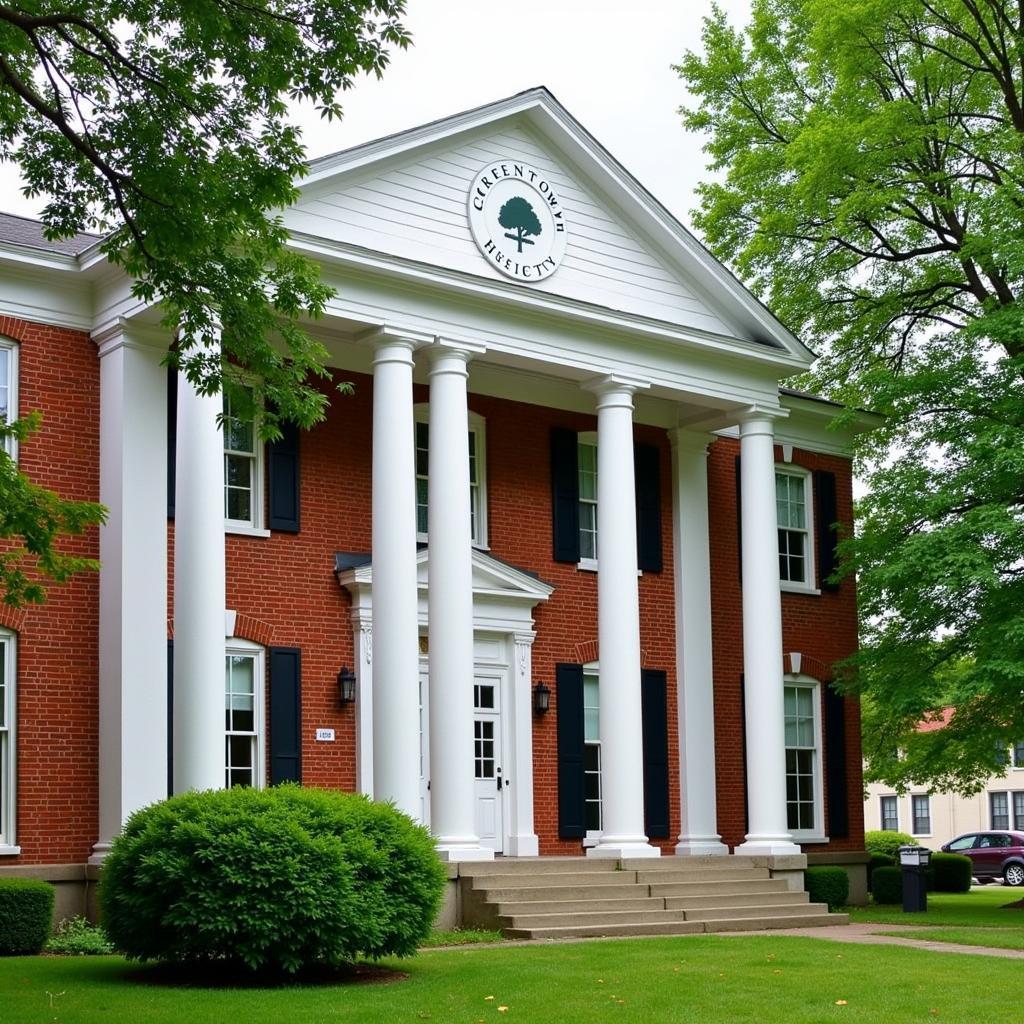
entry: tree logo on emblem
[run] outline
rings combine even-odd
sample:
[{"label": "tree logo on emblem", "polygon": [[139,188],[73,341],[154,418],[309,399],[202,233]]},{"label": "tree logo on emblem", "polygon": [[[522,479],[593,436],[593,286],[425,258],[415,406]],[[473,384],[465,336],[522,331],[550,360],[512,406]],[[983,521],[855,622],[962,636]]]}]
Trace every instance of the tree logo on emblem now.
[{"label": "tree logo on emblem", "polygon": [[533,245],[534,243],[527,235],[539,236],[542,231],[542,226],[531,204],[524,198],[520,196],[515,196],[503,204],[499,212],[498,222],[500,226],[506,229],[505,237],[516,242],[520,255],[523,251],[523,245]]}]

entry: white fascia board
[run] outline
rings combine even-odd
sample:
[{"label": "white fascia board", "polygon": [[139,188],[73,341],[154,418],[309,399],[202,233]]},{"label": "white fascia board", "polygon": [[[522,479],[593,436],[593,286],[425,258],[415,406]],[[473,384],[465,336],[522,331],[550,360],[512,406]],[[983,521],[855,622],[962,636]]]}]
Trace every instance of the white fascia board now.
[{"label": "white fascia board", "polygon": [[[725,268],[655,198],[570,115],[546,89],[539,88],[312,162],[310,173],[295,184],[303,191],[324,181],[389,161],[410,151],[449,140],[456,136],[522,115],[556,149],[564,153],[589,178],[610,205],[621,210],[629,222],[659,250],[684,278],[692,279],[712,308],[720,309],[724,292],[729,319],[740,311],[739,323],[753,337],[761,336],[778,346],[778,355],[788,355],[794,365],[806,370],[816,356],[772,315],[770,311]],[[772,349],[760,342],[747,342],[754,347]]]},{"label": "white fascia board", "polygon": [[80,277],[73,257],[63,257],[60,261],[38,262],[8,261],[5,254],[0,257],[0,313],[24,320],[87,332],[92,328],[93,310],[93,298],[91,285]]}]

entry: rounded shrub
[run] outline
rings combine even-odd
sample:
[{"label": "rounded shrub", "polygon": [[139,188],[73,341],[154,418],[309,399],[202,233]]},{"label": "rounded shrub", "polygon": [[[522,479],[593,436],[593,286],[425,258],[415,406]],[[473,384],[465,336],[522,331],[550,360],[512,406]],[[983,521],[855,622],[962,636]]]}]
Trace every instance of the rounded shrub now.
[{"label": "rounded shrub", "polygon": [[846,906],[849,894],[849,876],[843,868],[832,866],[814,866],[806,869],[804,874],[806,890],[812,903],[826,903],[831,912],[835,912]]},{"label": "rounded shrub", "polygon": [[34,955],[39,953],[50,935],[55,893],[53,886],[46,882],[33,879],[11,878],[0,878],[0,955]]},{"label": "rounded shrub", "polygon": [[898,853],[899,847],[905,845],[916,845],[915,840],[908,834],[901,832],[887,830],[883,831],[866,831],[865,836],[865,847],[868,853],[886,855],[895,858]]},{"label": "rounded shrub", "polygon": [[969,892],[972,882],[973,865],[971,859],[962,855],[938,852],[932,854],[929,870],[934,875],[934,891],[941,892]]},{"label": "rounded shrub", "polygon": [[902,873],[900,868],[896,866],[881,866],[874,870],[871,877],[872,896],[876,904],[902,904]]},{"label": "rounded shrub", "polygon": [[872,853],[867,866],[868,888],[868,892],[872,891],[871,877],[875,868],[885,866],[895,866],[895,858],[889,855]]},{"label": "rounded shrub", "polygon": [[290,973],[319,964],[338,965],[362,957],[410,956],[429,932],[436,916],[446,876],[428,832],[390,804],[374,803],[364,796],[288,785],[262,790],[243,788],[182,794],[134,813],[105,861],[100,894],[104,928],[114,946],[131,959],[192,963],[220,961],[250,969]]}]

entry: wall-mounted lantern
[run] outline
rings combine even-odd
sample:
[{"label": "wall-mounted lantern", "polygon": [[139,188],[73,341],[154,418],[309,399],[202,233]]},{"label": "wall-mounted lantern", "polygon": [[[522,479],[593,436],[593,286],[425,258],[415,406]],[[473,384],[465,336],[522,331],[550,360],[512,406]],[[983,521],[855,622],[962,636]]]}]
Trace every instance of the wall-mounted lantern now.
[{"label": "wall-mounted lantern", "polygon": [[547,713],[550,707],[550,699],[551,691],[543,682],[539,682],[534,688],[533,693],[533,708],[536,715],[543,715]]},{"label": "wall-mounted lantern", "polygon": [[337,677],[340,706],[345,706],[354,704],[356,700],[356,677],[353,671],[347,666],[343,666],[340,670]]}]

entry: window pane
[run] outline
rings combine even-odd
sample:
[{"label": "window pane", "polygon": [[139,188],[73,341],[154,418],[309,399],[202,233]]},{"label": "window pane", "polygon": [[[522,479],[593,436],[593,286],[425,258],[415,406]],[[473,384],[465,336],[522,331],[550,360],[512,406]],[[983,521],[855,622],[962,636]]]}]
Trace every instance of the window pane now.
[{"label": "window pane", "polygon": [[1009,818],[1008,799],[1006,793],[994,793],[990,795],[991,819],[991,828],[996,829],[1009,829]]},{"label": "window pane", "polygon": [[246,522],[251,521],[251,491],[234,488],[228,488],[226,492],[227,500],[226,517],[232,520]]},{"label": "window pane", "polygon": [[1013,744],[1013,766],[1024,768],[1024,742]]},{"label": "window pane", "polygon": [[229,485],[234,487],[249,488],[251,484],[251,475],[252,463],[249,457],[230,455],[226,457],[226,478]]},{"label": "window pane", "polygon": [[[1014,827],[1018,830],[1024,830],[1024,792],[1016,792],[1013,794],[1014,808],[1014,814],[1015,822]],[[1021,766],[1024,767],[1024,761]]]},{"label": "window pane", "polygon": [[584,676],[584,736],[585,742],[596,742],[600,740],[599,723],[599,687],[598,678],[594,676]]},{"label": "window pane", "polygon": [[426,479],[417,479],[416,483],[417,497],[417,531],[421,534],[426,534],[428,521],[427,493],[428,487]]}]

